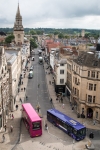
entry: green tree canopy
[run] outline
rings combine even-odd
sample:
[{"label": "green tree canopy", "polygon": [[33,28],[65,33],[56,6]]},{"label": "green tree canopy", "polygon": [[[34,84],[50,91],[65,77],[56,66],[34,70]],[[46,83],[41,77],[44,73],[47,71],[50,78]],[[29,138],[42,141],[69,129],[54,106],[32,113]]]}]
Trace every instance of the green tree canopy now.
[{"label": "green tree canopy", "polygon": [[59,35],[58,33],[58,37],[61,39],[65,37],[64,36],[61,32]]},{"label": "green tree canopy", "polygon": [[43,31],[39,30],[36,31],[37,35],[43,35]]},{"label": "green tree canopy", "polygon": [[30,46],[33,48],[37,48],[37,45],[34,39],[30,39]]},{"label": "green tree canopy", "polygon": [[33,35],[37,34],[36,33],[36,31],[34,30],[30,30],[30,34]]},{"label": "green tree canopy", "polygon": [[5,38],[5,43],[11,43],[14,38],[15,38],[13,34],[8,36]]}]

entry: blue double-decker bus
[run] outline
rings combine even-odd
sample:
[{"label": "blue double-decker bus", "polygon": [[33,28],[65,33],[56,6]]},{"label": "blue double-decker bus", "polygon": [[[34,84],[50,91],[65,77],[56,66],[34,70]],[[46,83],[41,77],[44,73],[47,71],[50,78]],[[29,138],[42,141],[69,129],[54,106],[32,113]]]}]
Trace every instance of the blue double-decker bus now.
[{"label": "blue double-decker bus", "polygon": [[55,109],[51,109],[47,110],[47,120],[49,121],[56,126],[62,130],[70,136],[77,141],[83,140],[85,138],[86,134],[86,127],[82,124],[73,119],[59,111]]}]

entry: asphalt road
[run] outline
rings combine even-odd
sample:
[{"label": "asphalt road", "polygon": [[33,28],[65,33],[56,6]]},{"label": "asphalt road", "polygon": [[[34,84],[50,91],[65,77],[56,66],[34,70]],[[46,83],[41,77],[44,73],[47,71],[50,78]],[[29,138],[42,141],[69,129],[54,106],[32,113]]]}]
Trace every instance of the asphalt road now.
[{"label": "asphalt road", "polygon": [[[40,110],[42,114],[42,115],[46,115],[46,111],[51,108],[52,108],[52,106],[49,99],[48,89],[47,87],[45,73],[45,72],[43,67],[44,66],[39,64],[39,60],[38,49],[35,49],[35,56],[34,54],[35,59],[36,60],[32,61],[32,65],[34,66],[33,72],[34,76],[33,78],[28,80],[27,92],[28,98],[28,102],[30,102],[34,108],[36,108],[38,104],[40,106]],[[38,84],[40,85],[38,89]]]}]

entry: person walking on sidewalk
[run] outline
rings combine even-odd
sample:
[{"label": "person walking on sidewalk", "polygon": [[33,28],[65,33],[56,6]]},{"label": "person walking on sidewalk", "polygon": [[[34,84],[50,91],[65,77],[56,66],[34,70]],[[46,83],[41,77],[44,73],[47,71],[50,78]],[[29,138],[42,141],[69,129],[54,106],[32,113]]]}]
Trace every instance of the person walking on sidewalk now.
[{"label": "person walking on sidewalk", "polygon": [[24,86],[24,92],[26,88]]},{"label": "person walking on sidewalk", "polygon": [[10,128],[11,134],[13,131],[13,126],[11,124]]},{"label": "person walking on sidewalk", "polygon": [[12,113],[12,121],[14,119],[14,115]]},{"label": "person walking on sidewalk", "polygon": [[46,122],[45,126],[45,130],[48,130],[48,126]]},{"label": "person walking on sidewalk", "polygon": [[63,102],[62,108],[64,109],[64,104]]},{"label": "person walking on sidewalk", "polygon": [[12,117],[12,114],[9,114],[9,119],[13,118]]},{"label": "person walking on sidewalk", "polygon": [[6,123],[4,126],[4,127],[6,133],[6,127],[7,129]]},{"label": "person walking on sidewalk", "polygon": [[16,105],[16,112],[18,109],[18,105]]},{"label": "person walking on sidewalk", "polygon": [[52,97],[50,100],[51,104],[52,102]]},{"label": "person walking on sidewalk", "polygon": [[3,142],[2,140],[3,144],[5,141],[5,135],[3,133],[2,138]]},{"label": "person walking on sidewalk", "polygon": [[20,97],[20,101],[22,104],[22,99]]}]

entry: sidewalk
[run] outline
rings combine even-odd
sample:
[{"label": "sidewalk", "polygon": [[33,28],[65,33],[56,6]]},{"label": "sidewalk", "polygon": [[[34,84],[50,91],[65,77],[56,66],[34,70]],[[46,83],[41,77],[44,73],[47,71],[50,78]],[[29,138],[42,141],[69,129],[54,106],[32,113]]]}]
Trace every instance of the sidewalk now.
[{"label": "sidewalk", "polygon": [[[75,110],[72,111],[72,109],[70,105],[69,100],[67,97],[63,97],[63,103],[59,102],[60,101],[55,99],[57,98],[54,87],[54,84],[52,84],[53,79],[53,75],[51,74],[49,74],[47,73],[51,71],[48,69],[46,69],[48,65],[44,62],[44,68],[46,73],[46,77],[48,89],[49,95],[51,99],[52,97],[54,107],[65,114],[66,114],[71,117],[78,121],[79,122],[85,125],[87,128],[96,129],[100,130],[100,124],[97,124],[97,123],[94,125],[93,126],[93,121],[92,120],[88,118],[83,118],[85,119],[81,118],[77,118],[77,116]],[[51,81],[51,84],[48,82]],[[64,107],[63,105],[64,103]]]},{"label": "sidewalk", "polygon": [[[15,110],[12,112],[10,113],[14,115],[14,119],[8,118],[7,123],[7,128],[6,133],[4,129],[1,131],[0,138],[0,150],[12,150],[13,148],[16,144],[17,143],[18,143],[20,139],[19,138],[20,130],[21,114],[22,114],[21,111],[21,106],[20,97],[22,100],[22,104],[26,99],[26,91],[28,80],[28,75],[29,71],[26,71],[26,73],[25,78],[22,79],[23,83],[23,84],[20,85],[20,92],[19,90],[18,96],[18,100],[16,101],[16,105],[18,105],[18,109],[17,111],[15,107]],[[2,137],[3,133],[5,136],[5,141],[6,142],[2,143]],[[10,128],[12,124],[13,128],[13,132],[11,132]],[[28,69],[31,65],[31,62],[29,63],[28,64]],[[23,88],[25,87],[25,92],[24,89],[23,90],[22,92],[21,88]]]}]

